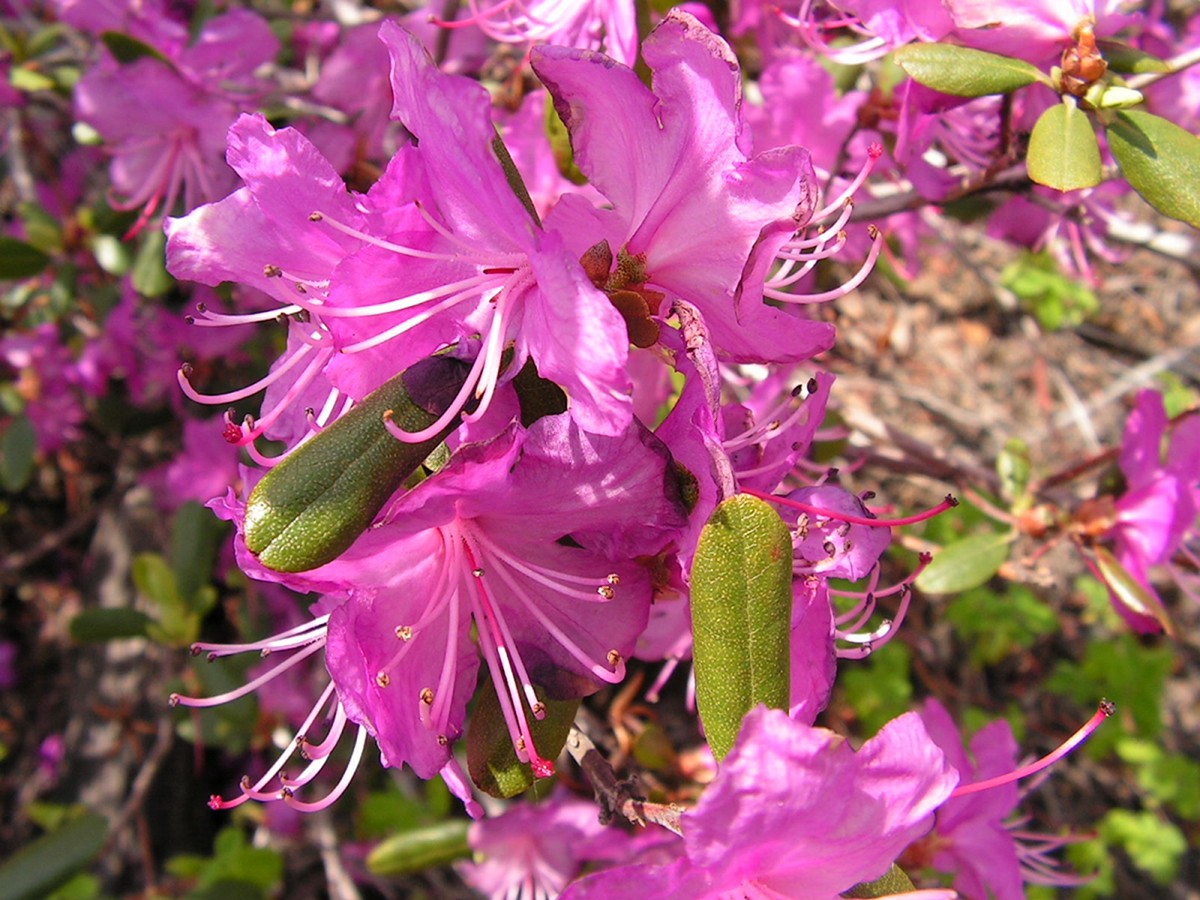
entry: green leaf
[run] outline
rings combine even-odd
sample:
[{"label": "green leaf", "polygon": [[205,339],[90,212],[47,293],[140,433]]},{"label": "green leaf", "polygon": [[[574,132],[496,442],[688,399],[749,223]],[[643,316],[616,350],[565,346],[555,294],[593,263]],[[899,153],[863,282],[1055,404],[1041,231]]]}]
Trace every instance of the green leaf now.
[{"label": "green leaf", "polygon": [[[467,731],[467,755],[468,771],[476,786],[491,796],[506,799],[519,795],[530,788],[536,782],[531,766],[517,759],[493,681],[485,677],[477,692]],[[547,700],[542,689],[535,687],[535,693],[546,709],[546,716],[540,720],[530,717],[529,723],[537,752],[543,758],[553,760],[563,747],[579,707],[580,700]]]},{"label": "green leaf", "polygon": [[917,577],[915,586],[926,593],[937,594],[955,593],[976,587],[988,581],[1008,558],[1009,546],[1014,537],[1009,534],[989,532],[974,535],[946,546],[935,552],[932,561]]},{"label": "green leaf", "polygon": [[26,242],[7,236],[0,236],[0,280],[21,279],[37,275],[49,265],[50,257]]},{"label": "green leaf", "polygon": [[943,43],[915,43],[899,48],[893,55],[894,60],[908,75],[921,84],[947,94],[964,97],[977,97],[994,94],[1004,94],[1039,81],[1049,84],[1048,78],[1039,70],[1029,63],[987,52]]},{"label": "green leaf", "polygon": [[996,462],[996,469],[1001,482],[1002,495],[1016,508],[1026,509],[1029,501],[1028,488],[1032,470],[1032,464],[1028,445],[1021,438],[1010,438],[1005,444]]},{"label": "green leaf", "polygon": [[891,869],[881,877],[870,882],[863,882],[842,893],[841,897],[852,898],[875,898],[911,892],[915,890],[915,885],[903,870],[893,862]]},{"label": "green leaf", "polygon": [[1175,627],[1168,613],[1156,595],[1144,587],[1125,569],[1111,552],[1106,547],[1096,546],[1094,552],[1098,569],[1109,589],[1130,609],[1139,615],[1151,618],[1157,621],[1167,635],[1173,638],[1177,636]]},{"label": "green leaf", "polygon": [[1106,131],[1110,149],[1127,181],[1146,201],[1163,214],[1200,228],[1200,192],[1196,189],[1200,181],[1200,139],[1165,119],[1140,110],[1127,110],[1119,113]]},{"label": "green leaf", "polygon": [[36,434],[29,416],[21,415],[11,422],[0,437],[0,485],[6,490],[14,493],[24,488],[32,474],[37,450]]},{"label": "green leaf", "polygon": [[1126,74],[1166,73],[1172,70],[1168,62],[1147,52],[1119,42],[1110,40],[1098,40],[1097,44],[1111,72]]},{"label": "green leaf", "polygon": [[759,704],[787,710],[790,685],[790,635],[792,592],[792,536],[777,512],[764,501],[748,495],[737,495],[722,502],[711,515],[700,536],[691,573],[691,596],[697,705],[711,749],[720,761],[732,747],[746,713]]},{"label": "green leaf", "polygon": [[164,296],[175,283],[165,267],[165,233],[160,229],[150,229],[144,235],[134,258],[131,273],[131,281],[135,290],[144,296],[152,298]]},{"label": "green leaf", "polygon": [[151,58],[170,65],[168,59],[157,49],[129,35],[114,31],[105,31],[99,36],[102,42],[116,60],[122,64],[127,64],[140,59]]},{"label": "green leaf", "polygon": [[0,900],[20,900],[43,897],[56,887],[67,882],[72,876],[87,865],[99,852],[107,836],[108,829],[107,820],[101,816],[89,813],[78,818],[28,844],[10,857],[0,867]]},{"label": "green leaf", "polygon": [[73,617],[69,627],[72,640],[78,643],[88,643],[103,642],[120,638],[141,637],[147,635],[147,627],[154,621],[142,611],[126,608],[94,608],[85,610]]},{"label": "green leaf", "polygon": [[223,523],[215,517],[211,511],[195,501],[189,501],[179,506],[172,523],[170,556],[172,568],[180,595],[186,600],[195,600],[202,587],[210,584],[220,542],[226,530]]},{"label": "green leaf", "polygon": [[432,868],[439,867],[470,856],[471,850],[467,838],[470,823],[461,819],[454,819],[428,826],[401,832],[377,845],[367,856],[366,863],[368,870],[376,876],[391,877],[419,872]]},{"label": "green leaf", "polygon": [[433,438],[414,445],[394,438],[383,425],[385,415],[405,431],[418,431],[432,425],[465,381],[466,365],[448,358],[435,356],[394,377],[267,472],[249,496],[245,518],[246,547],[267,567],[282,572],[299,572],[314,569],[338,557],[365,530],[388,499],[459,423],[457,418]]},{"label": "green leaf", "polygon": [[1094,186],[1101,181],[1103,172],[1098,143],[1089,117],[1081,111],[1071,98],[1046,110],[1037,121],[1030,138],[1027,159],[1027,169],[1030,179],[1037,183],[1063,191],[1075,190]]}]

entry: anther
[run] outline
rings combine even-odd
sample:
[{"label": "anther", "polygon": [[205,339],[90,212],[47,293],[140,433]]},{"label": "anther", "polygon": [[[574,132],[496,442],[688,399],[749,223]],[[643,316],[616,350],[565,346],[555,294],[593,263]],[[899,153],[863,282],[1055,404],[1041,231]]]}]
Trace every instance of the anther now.
[{"label": "anther", "polygon": [[168,698],[168,704],[172,709],[178,706],[180,702],[180,695],[176,693],[171,693]]},{"label": "anther", "polygon": [[[806,385],[797,385],[793,387],[790,393],[793,398],[798,398],[802,396],[806,389]],[[809,384],[814,384],[815,380],[810,380]],[[811,389],[809,389],[810,393]]]},{"label": "anther", "polygon": [[606,579],[607,583],[612,586],[616,586],[620,584],[620,576],[616,573],[610,573]]},{"label": "anther", "polygon": [[190,654],[194,657],[198,657],[202,652],[202,648],[197,644],[193,644],[189,649]]},{"label": "anther", "polygon": [[545,705],[539,701],[534,703],[531,707],[531,710],[535,718],[541,719],[545,714]]},{"label": "anther", "polygon": [[606,600],[612,600],[615,596],[614,590],[609,585],[603,585],[597,588],[597,593]]},{"label": "anther", "polygon": [[447,746],[449,742],[448,737],[443,734],[438,734],[436,739],[439,746]]},{"label": "anther", "polygon": [[395,627],[395,633],[398,639],[406,642],[412,639],[413,633],[411,626],[405,625]]},{"label": "anther", "polygon": [[432,706],[434,701],[434,691],[427,687],[422,689],[419,695],[420,702],[427,706]]},{"label": "anther", "polygon": [[479,567],[472,570],[472,575],[477,578],[481,578],[485,573],[483,568]]},{"label": "anther", "polygon": [[610,666],[616,667],[622,662],[622,656],[617,650],[613,649],[607,652],[606,658]]},{"label": "anther", "polygon": [[283,273],[281,268],[272,264],[266,264],[263,268],[263,276],[269,278],[281,278]]},{"label": "anther", "polygon": [[385,671],[378,671],[375,677],[376,684],[381,688],[386,688],[390,683],[390,677]]},{"label": "anther", "polygon": [[309,221],[314,222],[318,222],[323,220],[323,215],[319,212],[315,212],[310,213],[308,217]]},{"label": "anther", "polygon": [[831,558],[836,555],[836,548],[832,541],[825,541],[822,546],[825,553]]},{"label": "anther", "polygon": [[808,393],[813,394],[817,392],[819,388],[819,383],[815,377],[809,380],[806,385]]}]

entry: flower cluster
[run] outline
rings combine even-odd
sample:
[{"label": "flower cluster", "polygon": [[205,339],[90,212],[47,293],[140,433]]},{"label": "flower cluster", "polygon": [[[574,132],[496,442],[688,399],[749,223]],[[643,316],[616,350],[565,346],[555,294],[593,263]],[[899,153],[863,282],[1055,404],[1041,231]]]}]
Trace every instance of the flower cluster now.
[{"label": "flower cluster", "polygon": [[[827,303],[847,296],[884,257],[897,272],[912,263],[932,213],[916,211],[1010,186],[1016,131],[1028,131],[1053,101],[1044,81],[1002,96],[954,97],[913,81],[873,80],[878,60],[906,45],[946,41],[1054,69],[1055,89],[1081,100],[1105,74],[1097,38],[1173,51],[1170,29],[1112,5],[1023,2],[1000,24],[981,3],[738,2],[715,19],[706,7],[672,8],[639,37],[639,10],[625,0],[434,3],[398,19],[360,12],[346,23],[272,20],[239,8],[213,15],[188,3],[54,0],[22,14],[65,23],[85,48],[70,104],[80,145],[57,182],[34,183],[21,141],[8,148],[23,213],[5,226],[25,286],[11,296],[25,328],[0,340],[0,359],[41,454],[83,439],[91,407],[119,381],[130,404],[187,417],[181,396],[220,413],[184,424],[181,453],[152,476],[164,508],[201,500],[235,533],[229,560],[271,592],[313,594],[307,618],[284,615],[276,634],[240,643],[194,642],[197,656],[262,655],[242,686],[210,696],[190,684],[171,704],[206,709],[261,691],[294,726],[275,761],[210,803],[219,810],[258,800],[316,812],[342,796],[373,747],[383,766],[442,780],[475,819],[464,879],[494,896],[837,897],[865,882],[887,883],[897,859],[942,872],[967,894],[1019,897],[1022,882],[1071,883],[1045,857],[1063,841],[1029,835],[1014,821],[1016,744],[1003,724],[984,729],[965,751],[948,712],[934,701],[895,719],[859,748],[817,723],[839,674],[898,636],[929,553],[899,577],[883,561],[896,529],[957,506],[953,496],[915,516],[894,516],[811,457],[836,407],[835,376],[821,367],[836,338]],[[791,553],[786,700],[747,711],[737,740],[683,819],[681,837],[603,831],[568,790],[486,821],[482,777],[462,765],[460,741],[494,699],[501,749],[536,779],[554,775],[563,739],[549,735],[553,711],[624,682],[631,659],[658,666],[651,699],[693,654],[693,564],[713,513],[733,497],[760,499],[779,515]],[[1150,573],[1161,566],[1197,597],[1200,417],[1168,424],[1159,394],[1139,394],[1119,455],[1124,484],[1088,547],[1109,554],[1133,585],[1111,585],[1115,605],[1136,631],[1160,631],[1166,619]],[[1015,244],[1051,248],[1065,268],[1090,275],[1092,258],[1118,259],[1108,242],[1126,186],[1113,182],[1068,193],[1024,185],[989,217],[991,233]],[[76,214],[93,170],[108,170],[102,201],[127,245],[95,233],[95,216]],[[96,308],[54,316],[59,297],[105,272],[121,280]],[[0,87],[34,145],[53,143],[40,112]],[[1200,91],[1170,95],[1183,122],[1200,118]],[[0,56],[0,72],[15,64],[27,82],[40,63]],[[839,87],[829,66],[866,67]],[[717,25],[754,49],[739,57]]]}]

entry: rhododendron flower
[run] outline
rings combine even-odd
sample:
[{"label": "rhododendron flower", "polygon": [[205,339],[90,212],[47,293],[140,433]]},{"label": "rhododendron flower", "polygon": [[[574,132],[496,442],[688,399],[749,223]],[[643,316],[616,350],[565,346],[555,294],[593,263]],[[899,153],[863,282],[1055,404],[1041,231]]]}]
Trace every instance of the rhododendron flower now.
[{"label": "rhododendron flower", "polygon": [[599,823],[595,801],[580,799],[560,789],[541,802],[528,802],[511,805],[503,814],[472,823],[467,839],[476,860],[457,864],[456,868],[467,883],[493,900],[556,898],[586,862],[617,859],[631,850],[632,838],[623,831]]},{"label": "rhododendron flower", "polygon": [[1027,60],[1038,65],[1058,64],[1062,51],[1073,43],[1083,25],[1091,24],[1098,38],[1108,38],[1140,21],[1140,15],[1127,12],[1132,5],[1124,0],[1014,0],[1001,7],[983,0],[943,0],[943,4],[954,24],[953,36],[956,42],[995,53]]},{"label": "rhododendron flower", "polygon": [[233,184],[232,174],[221,160],[225,131],[237,115],[261,90],[254,80],[252,71],[272,58],[279,46],[265,20],[246,10],[233,10],[207,21],[191,46],[170,46],[162,49],[163,58],[146,57],[121,65],[106,57],[79,82],[74,94],[77,115],[102,135],[114,155],[111,171],[113,204],[120,209],[142,209],[136,229],[158,213],[171,212],[180,196],[189,209],[225,194]]},{"label": "rhododendron flower", "polygon": [[556,0],[472,0],[463,16],[451,21],[436,16],[433,21],[445,28],[457,29],[474,26],[490,38],[501,43],[521,45],[546,44],[600,51],[625,64],[632,65],[637,59],[637,17],[633,0],[577,0],[567,3]]},{"label": "rhododendron flower", "polygon": [[904,848],[931,828],[935,810],[951,795],[959,776],[930,738],[916,713],[908,713],[891,722],[855,753],[842,736],[791,720],[784,712],[758,707],[746,715],[739,737],[696,807],[683,816],[683,856],[668,865],[629,865],[588,876],[563,894],[572,900],[624,896],[667,896],[680,898],[765,897],[831,900],[856,884],[881,877]]},{"label": "rhododendron flower", "polygon": [[[336,560],[310,572],[284,576],[254,565],[239,538],[240,565],[250,574],[298,588],[327,590],[319,619],[255,646],[297,650],[279,669],[323,649],[332,683],[314,710],[336,701],[336,734],[349,722],[359,726],[359,754],[363,733],[375,736],[386,765],[409,764],[421,778],[437,774],[451,761],[449,744],[461,734],[468,701],[475,690],[480,653],[488,666],[518,758],[530,762],[540,776],[552,771],[552,762],[539,755],[528,722],[544,715],[543,698],[576,698],[624,677],[624,661],[646,621],[651,592],[648,574],[630,561],[635,555],[658,553],[683,523],[665,449],[649,433],[633,429],[614,439],[581,432],[567,414],[540,419],[526,432],[515,424],[491,441],[461,446],[445,468],[393,502],[379,520]],[[240,504],[226,502],[217,512],[243,525]],[[276,769],[247,790],[255,799],[271,799],[264,786]],[[175,701],[206,706],[252,690],[254,684],[224,698]]]},{"label": "rhododendron flower", "polygon": [[556,110],[568,128],[577,165],[613,207],[599,210],[580,198],[565,195],[548,218],[548,227],[561,231],[573,256],[596,253],[599,266],[588,271],[595,282],[611,292],[635,292],[644,299],[649,317],[667,310],[662,304],[678,297],[699,309],[717,353],[730,360],[792,362],[808,359],[832,345],[833,327],[762,304],[761,256],[768,259],[815,210],[816,184],[807,152],[796,146],[775,148],[752,158],[747,155],[748,135],[742,126],[739,64],[727,44],[687,14],[674,9],[643,42],[642,55],[654,74],[652,90],[645,87],[633,71],[599,54],[558,47],[538,47],[531,53],[532,67],[553,95]]},{"label": "rhododendron flower", "polygon": [[[1135,406],[1126,423],[1119,461],[1127,486],[1115,502],[1115,523],[1103,537],[1112,542],[1115,558],[1133,578],[1162,607],[1148,577],[1150,568],[1162,565],[1173,571],[1179,584],[1198,601],[1200,594],[1189,588],[1184,573],[1172,563],[1178,553],[1192,566],[1200,564],[1200,434],[1200,417],[1192,415],[1175,426],[1163,457],[1163,442],[1167,432],[1167,419],[1161,394],[1148,390],[1138,393]],[[1118,591],[1109,590],[1115,607],[1134,629],[1142,633],[1160,631],[1163,624],[1156,618],[1129,606]]]}]

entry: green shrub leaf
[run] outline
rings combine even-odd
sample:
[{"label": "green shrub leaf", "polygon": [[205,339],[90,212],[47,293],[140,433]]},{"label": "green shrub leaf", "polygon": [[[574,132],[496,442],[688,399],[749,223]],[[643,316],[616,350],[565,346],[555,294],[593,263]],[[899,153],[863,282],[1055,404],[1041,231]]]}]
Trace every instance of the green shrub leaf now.
[{"label": "green shrub leaf", "polygon": [[1098,143],[1089,117],[1077,107],[1072,99],[1051,107],[1044,112],[1036,123],[1030,138],[1027,160],[1028,175],[1034,182],[1063,191],[1087,188],[1100,183],[1103,173]]},{"label": "green shrub leaf", "polygon": [[1139,110],[1126,110],[1118,114],[1106,130],[1109,147],[1127,181],[1150,204],[1163,214],[1200,227],[1200,147],[1200,138],[1161,117]]},{"label": "green shrub leaf", "polygon": [[1021,87],[1040,81],[1049,84],[1047,77],[1030,63],[983,51],[943,43],[915,43],[900,48],[894,54],[894,60],[908,75],[921,84],[944,93],[964,97],[978,97],[988,95],[1009,93]]},{"label": "green shrub leaf", "polygon": [[745,714],[758,704],[787,710],[790,684],[790,629],[792,594],[792,545],[790,532],[776,511],[763,501],[747,495],[736,495],[719,504],[701,533],[691,574],[691,595],[697,704],[711,749],[719,761],[732,748]]}]

